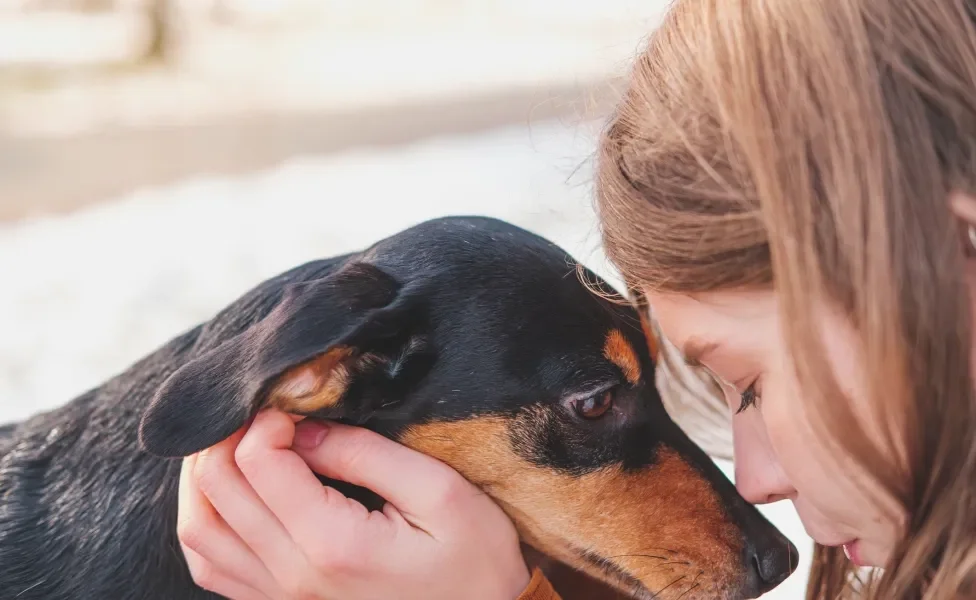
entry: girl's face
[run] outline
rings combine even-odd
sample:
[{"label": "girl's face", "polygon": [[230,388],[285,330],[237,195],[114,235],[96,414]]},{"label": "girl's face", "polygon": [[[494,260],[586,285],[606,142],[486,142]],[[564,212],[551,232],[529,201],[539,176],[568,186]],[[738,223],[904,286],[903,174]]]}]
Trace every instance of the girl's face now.
[{"label": "girl's face", "polygon": [[[704,366],[720,381],[731,412],[740,411],[733,418],[736,487],[749,502],[762,504],[787,499],[792,501],[809,535],[821,545],[844,546],[850,558],[859,565],[883,566],[898,537],[898,521],[887,517],[879,502],[870,485],[871,478],[853,463],[839,465],[835,453],[827,449],[803,409],[804,398],[796,380],[780,322],[776,294],[771,291],[724,291],[692,297],[686,295],[646,293],[665,336],[684,352],[690,363]],[[878,435],[878,425],[871,423],[859,357],[854,354],[853,333],[843,321],[825,313],[821,329],[837,382],[846,393],[864,434],[871,439]]]}]

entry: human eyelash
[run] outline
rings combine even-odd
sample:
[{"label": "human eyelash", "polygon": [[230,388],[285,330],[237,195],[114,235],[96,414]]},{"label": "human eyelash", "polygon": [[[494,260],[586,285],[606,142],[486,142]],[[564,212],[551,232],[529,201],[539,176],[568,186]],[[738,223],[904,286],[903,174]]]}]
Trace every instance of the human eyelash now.
[{"label": "human eyelash", "polygon": [[751,406],[755,406],[759,399],[759,396],[756,391],[756,387],[757,381],[755,381],[747,387],[741,394],[741,404],[735,414],[741,413]]}]

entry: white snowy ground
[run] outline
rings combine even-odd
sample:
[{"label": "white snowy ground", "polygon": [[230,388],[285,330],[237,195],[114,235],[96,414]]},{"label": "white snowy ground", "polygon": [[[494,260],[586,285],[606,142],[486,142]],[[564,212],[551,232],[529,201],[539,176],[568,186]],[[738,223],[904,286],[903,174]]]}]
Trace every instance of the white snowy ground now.
[{"label": "white snowy ground", "polygon": [[[12,421],[60,404],[105,379],[186,328],[205,318],[264,278],[307,260],[354,250],[423,219],[451,214],[481,214],[503,218],[550,238],[602,274],[607,274],[591,207],[591,156],[596,124],[539,123],[462,137],[430,140],[407,147],[358,151],[336,156],[299,158],[263,172],[235,177],[199,177],[162,188],[141,190],[68,216],[0,225],[0,422]],[[775,505],[763,511],[797,543],[803,558],[799,572],[767,599],[801,599],[811,545],[789,505]]]}]

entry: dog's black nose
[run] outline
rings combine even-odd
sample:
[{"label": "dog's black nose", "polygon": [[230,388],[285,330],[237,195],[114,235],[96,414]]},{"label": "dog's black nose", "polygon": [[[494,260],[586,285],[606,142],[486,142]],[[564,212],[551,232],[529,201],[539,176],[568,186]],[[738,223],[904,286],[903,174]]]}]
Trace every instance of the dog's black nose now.
[{"label": "dog's black nose", "polygon": [[749,588],[757,596],[770,591],[790,576],[797,567],[799,555],[795,546],[781,534],[769,538],[750,542],[745,549],[745,560],[748,567]]}]

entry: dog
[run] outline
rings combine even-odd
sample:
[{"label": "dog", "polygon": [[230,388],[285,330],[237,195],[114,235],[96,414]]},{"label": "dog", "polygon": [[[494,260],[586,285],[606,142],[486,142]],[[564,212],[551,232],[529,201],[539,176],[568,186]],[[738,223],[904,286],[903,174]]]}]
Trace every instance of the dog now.
[{"label": "dog", "polygon": [[[57,409],[0,429],[0,597],[4,600],[199,600],[217,598],[193,583],[176,538],[179,459],[227,438],[263,407],[272,406],[291,413],[366,427],[447,463],[491,496],[514,521],[523,542],[546,564],[597,582],[608,594],[641,599],[754,598],[781,583],[796,567],[796,548],[735,491],[735,487],[667,415],[654,384],[654,343],[645,318],[628,303],[611,301],[590,288],[613,289],[549,241],[503,221],[479,217],[451,217],[424,222],[385,239],[361,252],[308,263],[265,281],[207,321],[183,333],[114,378]],[[322,479],[375,510],[384,501],[365,489]]]}]

